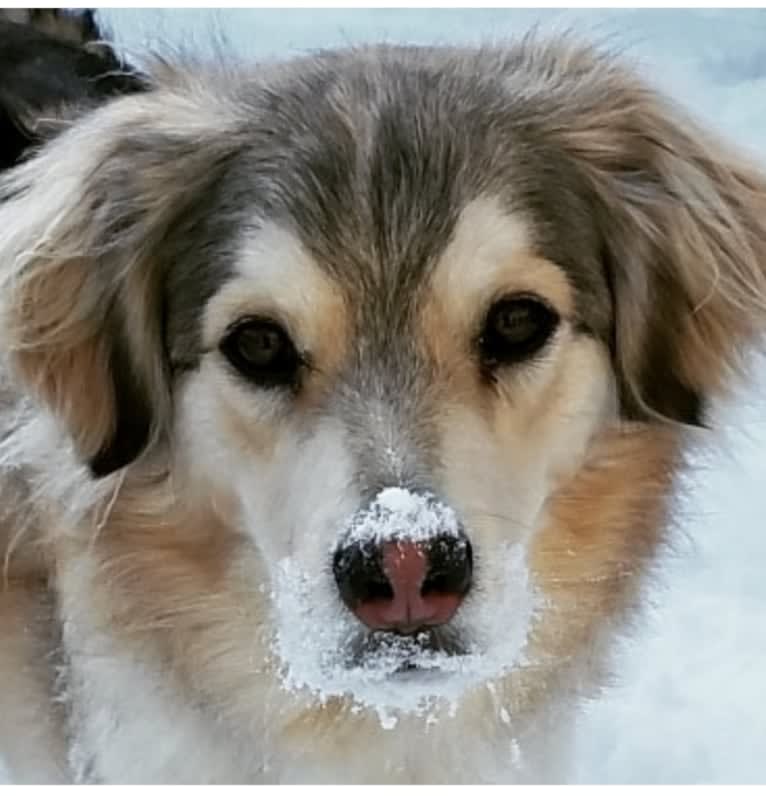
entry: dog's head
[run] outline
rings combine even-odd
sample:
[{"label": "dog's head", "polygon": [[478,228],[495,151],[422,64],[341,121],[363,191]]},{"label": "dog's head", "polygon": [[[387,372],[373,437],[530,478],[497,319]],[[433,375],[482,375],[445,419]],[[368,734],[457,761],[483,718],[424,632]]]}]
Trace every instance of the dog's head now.
[{"label": "dog's head", "polygon": [[60,420],[95,479],[160,458],[168,464],[178,502],[214,509],[251,552],[251,591],[274,610],[279,652],[297,680],[333,691],[393,676],[415,667],[465,671],[469,659],[486,679],[532,655],[565,659],[623,607],[636,575],[660,539],[664,506],[684,429],[703,424],[705,406],[725,385],[765,318],[766,196],[761,179],[610,59],[564,42],[481,51],[381,48],[324,55],[254,74],[163,74],[150,94],[120,99],[81,122],[5,183],[0,222],[4,346],[19,377]]}]

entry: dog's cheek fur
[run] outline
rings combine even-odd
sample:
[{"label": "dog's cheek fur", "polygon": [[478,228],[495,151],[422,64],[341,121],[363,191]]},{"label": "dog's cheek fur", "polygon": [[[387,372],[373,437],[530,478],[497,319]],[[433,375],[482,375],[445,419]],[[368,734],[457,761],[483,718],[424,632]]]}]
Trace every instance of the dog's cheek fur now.
[{"label": "dog's cheek fur", "polygon": [[314,575],[325,569],[344,522],[358,507],[359,495],[353,488],[353,472],[345,430],[338,420],[299,411],[290,395],[261,392],[226,371],[221,362],[205,360],[198,373],[188,378],[177,406],[176,434],[179,441],[175,472],[184,473],[192,493],[211,495],[216,506],[225,506],[229,522],[252,541],[269,566],[272,577],[280,560],[292,556]]},{"label": "dog's cheek fur", "polygon": [[[106,749],[92,775],[98,777],[101,770],[135,781],[137,770],[146,781],[164,781],[169,750],[161,737],[136,760],[131,754],[130,733],[144,731],[147,720],[171,743],[197,743],[205,743],[205,752],[198,764],[190,760],[183,764],[192,780],[204,781],[216,773],[216,758],[206,723],[200,722],[194,707],[202,702],[224,721],[233,719],[250,727],[275,680],[268,651],[272,630],[265,594],[258,588],[269,576],[250,545],[232,531],[233,517],[222,518],[219,505],[214,512],[191,494],[173,494],[177,486],[148,482],[127,484],[141,500],[126,494],[114,507],[109,524],[93,548],[86,539],[57,539],[57,553],[63,610],[78,621],[68,624],[66,641],[76,678],[70,683],[74,704],[82,709],[93,686],[101,689],[106,699],[81,720],[74,714],[72,728],[78,738],[72,752],[76,770],[88,766],[88,761],[75,759],[79,749]],[[234,753],[228,748],[217,777],[230,782]],[[135,716],[126,714],[121,694],[135,690]],[[123,749],[118,758],[111,757],[111,749]],[[77,689],[83,678],[87,684],[80,694]]]},{"label": "dog's cheek fur", "polygon": [[[550,498],[540,532],[534,537],[529,560],[537,582],[548,598],[532,634],[530,654],[561,662],[576,661],[578,651],[598,649],[595,645],[608,643],[616,629],[630,625],[632,613],[639,606],[645,575],[670,537],[674,516],[671,498],[676,486],[675,477],[684,459],[684,431],[678,427],[628,423],[603,430],[594,441],[579,472]],[[602,648],[590,663],[607,670],[610,662]]]},{"label": "dog's cheek fur", "polygon": [[565,334],[548,362],[537,363],[529,373],[507,374],[507,384],[472,404],[445,403],[442,413],[440,484],[448,500],[462,514],[477,557],[477,584],[491,611],[497,611],[492,594],[502,595],[505,562],[495,553],[508,545],[518,544],[527,550],[540,530],[540,522],[551,495],[574,477],[587,456],[591,439],[616,416],[614,381],[605,347],[591,337]]},{"label": "dog's cheek fur", "polygon": [[[326,574],[327,595],[314,595],[337,602],[329,569],[330,554],[343,521],[358,507],[359,497],[348,488],[352,481],[341,424],[325,419],[304,433],[284,414],[260,401],[261,423],[254,422],[257,411],[239,390],[222,388],[220,366],[210,362],[180,386],[175,432],[177,447],[171,480],[131,471],[95,547],[85,538],[58,538],[57,550],[68,607],[75,615],[86,594],[102,595],[83,620],[84,636],[69,639],[74,648],[84,650],[77,666],[96,682],[104,676],[91,644],[114,643],[116,656],[136,656],[168,671],[171,685],[181,693],[201,699],[226,722],[253,727],[259,737],[272,737],[277,756],[294,731],[317,723],[314,703],[286,691],[275,697],[281,663],[272,649],[276,627],[273,599],[280,560],[291,555],[309,575]],[[380,732],[375,716],[351,720],[344,701],[331,700],[319,724],[350,734],[354,727]],[[178,711],[180,724],[192,726],[186,707],[175,702],[167,710]],[[274,439],[262,445],[257,442],[265,427],[272,427]],[[250,404],[250,416],[243,421],[244,405]],[[305,750],[306,757],[314,755],[315,743]]]},{"label": "dog's cheek fur", "polygon": [[[507,578],[514,575],[501,551],[510,543],[523,545],[536,605],[524,654],[535,675],[518,668],[496,683],[500,703],[521,720],[553,690],[575,694],[600,679],[582,678],[583,654],[590,655],[630,618],[639,601],[641,579],[670,535],[674,475],[682,463],[684,436],[680,427],[625,423],[617,418],[615,382],[604,347],[595,340],[573,340],[546,400],[530,403],[539,413],[532,421],[515,405],[496,408],[502,419],[490,426],[482,409],[453,408],[445,411],[443,484],[449,499],[467,519],[467,529],[476,550],[478,602],[468,601],[459,619],[467,628],[480,632],[489,614],[495,621],[490,638],[499,638],[523,612],[523,606],[498,604]],[[604,675],[610,661],[602,649],[596,657]]]}]

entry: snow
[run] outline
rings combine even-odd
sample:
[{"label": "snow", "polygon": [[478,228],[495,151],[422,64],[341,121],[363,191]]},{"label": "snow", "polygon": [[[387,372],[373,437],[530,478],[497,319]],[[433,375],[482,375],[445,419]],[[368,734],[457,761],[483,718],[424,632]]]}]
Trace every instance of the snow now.
[{"label": "snow", "polygon": [[344,536],[344,544],[361,543],[373,544],[395,539],[401,541],[422,542],[437,536],[458,537],[460,528],[455,511],[430,495],[412,492],[406,489],[391,487],[383,490],[378,494],[367,509],[357,514],[352,520],[348,531]]},{"label": "snow", "polygon": [[[456,709],[458,701],[470,690],[481,688],[513,667],[526,664],[524,654],[530,623],[540,599],[531,585],[523,545],[510,543],[497,552],[504,557],[504,578],[498,600],[515,608],[512,622],[491,609],[477,610],[471,622],[470,633],[460,633],[471,639],[460,655],[449,654],[450,639],[424,633],[414,637],[391,638],[389,634],[360,635],[359,624],[326,587],[326,571],[306,571],[295,558],[283,558],[272,596],[276,608],[278,633],[274,648],[274,659],[281,662],[283,688],[295,692],[305,691],[324,702],[331,697],[344,696],[355,706],[375,709],[385,730],[395,728],[400,715],[420,715],[431,721]],[[366,509],[349,516],[340,542],[344,545],[359,545],[364,550],[387,541],[423,542],[438,537],[452,537],[465,544],[455,512],[432,495],[389,486],[378,493]]]},{"label": "snow", "polygon": [[[766,528],[766,409],[761,398],[766,392],[766,364],[753,369],[753,383],[734,401],[718,410],[728,429],[726,447],[695,475],[681,539],[652,597],[653,606],[644,627],[621,646],[615,686],[584,710],[579,733],[578,780],[590,782],[766,782]],[[211,28],[223,34],[232,48],[245,56],[287,55],[309,48],[373,40],[443,43],[490,40],[522,33],[538,22],[543,29],[574,27],[625,52],[651,81],[684,102],[703,120],[759,155],[766,137],[766,12],[759,10],[655,10],[547,11],[523,9],[185,10],[113,9],[101,12],[121,43],[138,56],[146,43],[160,45],[166,41],[209,47]],[[332,668],[328,671],[290,673],[297,683],[314,679],[332,691]],[[359,686],[361,698],[381,703],[380,693],[372,694],[375,672]],[[285,583],[306,578],[285,562]],[[301,643],[306,639],[281,639],[282,644]],[[415,693],[409,706],[420,704]]]},{"label": "snow", "polygon": [[[512,622],[494,612],[479,616],[474,623],[471,645],[465,654],[457,656],[429,648],[420,637],[390,639],[388,635],[361,642],[358,624],[323,586],[327,576],[325,572],[308,573],[291,558],[283,559],[273,595],[280,630],[274,649],[276,660],[285,662],[282,674],[284,688],[293,691],[305,691],[324,702],[332,696],[347,696],[355,706],[371,708],[376,711],[384,728],[393,729],[401,715],[418,715],[432,721],[455,709],[460,699],[470,690],[485,687],[486,680],[495,679],[511,668],[525,663],[524,652],[530,622],[540,600],[530,585],[524,551],[521,545],[509,545],[498,553],[504,556],[506,577],[499,600],[516,608]],[[406,510],[414,505],[420,510],[422,499],[406,491],[384,490],[383,501]]]},{"label": "snow", "polygon": [[685,502],[687,520],[676,549],[653,596],[651,612],[643,632],[623,644],[618,657],[620,682],[605,698],[588,706],[582,721],[578,777],[582,781],[642,783],[766,783],[766,581],[763,574],[766,552],[764,477],[766,473],[766,429],[762,397],[766,392],[766,363],[759,362],[757,379],[733,406],[719,408],[719,418],[727,426],[724,445],[715,458],[704,463]]}]

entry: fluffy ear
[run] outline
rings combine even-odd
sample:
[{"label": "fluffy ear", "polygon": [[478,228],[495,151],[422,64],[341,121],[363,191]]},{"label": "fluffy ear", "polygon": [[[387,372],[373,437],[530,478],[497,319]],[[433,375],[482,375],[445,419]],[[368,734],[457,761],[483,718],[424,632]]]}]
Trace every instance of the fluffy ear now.
[{"label": "fluffy ear", "polygon": [[624,410],[632,418],[659,416],[686,424],[700,425],[706,398],[725,389],[747,346],[766,328],[766,180],[753,165],[740,161],[673,106],[606,58],[571,52],[565,66],[582,72],[565,100],[570,113],[557,134],[591,189],[615,306],[614,354],[620,378]]},{"label": "fluffy ear", "polygon": [[175,88],[117,100],[81,121],[46,147],[37,157],[12,172],[0,186],[0,334],[10,365],[29,389],[64,423],[80,455],[95,476],[104,476],[132,462],[162,431],[169,419],[171,400],[163,342],[163,289],[166,266],[162,248],[178,219],[190,210],[191,203],[202,202],[230,148],[223,109],[215,109],[216,97],[201,97],[196,87],[179,85]]}]

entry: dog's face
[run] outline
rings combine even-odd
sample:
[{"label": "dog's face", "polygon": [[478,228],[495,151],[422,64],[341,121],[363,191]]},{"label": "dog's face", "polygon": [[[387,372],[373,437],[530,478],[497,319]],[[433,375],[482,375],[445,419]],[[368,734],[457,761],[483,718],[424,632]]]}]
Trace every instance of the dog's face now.
[{"label": "dog's face", "polygon": [[[385,592],[385,565],[375,562],[388,538],[397,545],[417,534],[435,538],[459,530],[470,550],[470,563],[451,552],[440,568],[445,577],[462,568],[463,583],[437,587],[433,601],[451,593],[461,604],[451,619],[435,623],[425,639],[445,653],[503,651],[502,664],[512,665],[525,640],[533,602],[527,568],[527,549],[544,519],[546,501],[581,465],[591,438],[617,416],[616,388],[607,345],[597,330],[608,294],[605,284],[597,285],[588,311],[571,275],[536,246],[533,224],[504,197],[484,195],[453,208],[414,192],[402,196],[406,240],[402,249],[364,251],[377,231],[371,221],[356,234],[345,212],[337,211],[338,234],[349,238],[348,248],[324,239],[322,227],[295,232],[295,221],[265,220],[244,232],[230,272],[200,312],[198,361],[180,380],[173,438],[182,441],[177,454],[199,494],[223,494],[263,557],[281,614],[282,640],[299,662],[307,643],[335,664],[352,659],[365,668],[381,663],[376,646],[365,660],[366,638],[389,627],[401,634],[404,617],[369,618],[364,605],[386,604],[393,595],[367,593],[380,579]],[[340,568],[336,559],[352,549],[361,523],[375,540],[356,540],[360,559]],[[348,185],[348,197],[369,195],[369,188]],[[420,219],[439,213],[436,234]],[[424,629],[436,604],[421,609]],[[396,668],[402,662],[390,655],[383,665]],[[350,674],[338,668],[339,689]],[[430,558],[428,538],[421,545],[423,557]],[[394,169],[397,153],[384,153]],[[450,171],[435,176],[447,183]]]},{"label": "dog's face", "polygon": [[418,683],[413,667],[494,678],[546,656],[564,659],[624,607],[635,576],[656,546],[682,428],[698,425],[705,400],[723,384],[741,346],[756,327],[762,193],[754,178],[713,158],[664,104],[609,61],[565,44],[526,44],[501,53],[386,49],[323,56],[252,76],[171,78],[148,96],[118,101],[68,133],[16,177],[1,215],[6,335],[18,372],[61,418],[95,477],[165,461],[176,499],[202,516],[217,515],[247,561],[245,578],[272,619],[277,653],[294,681],[329,693],[364,690],[370,679]]}]

